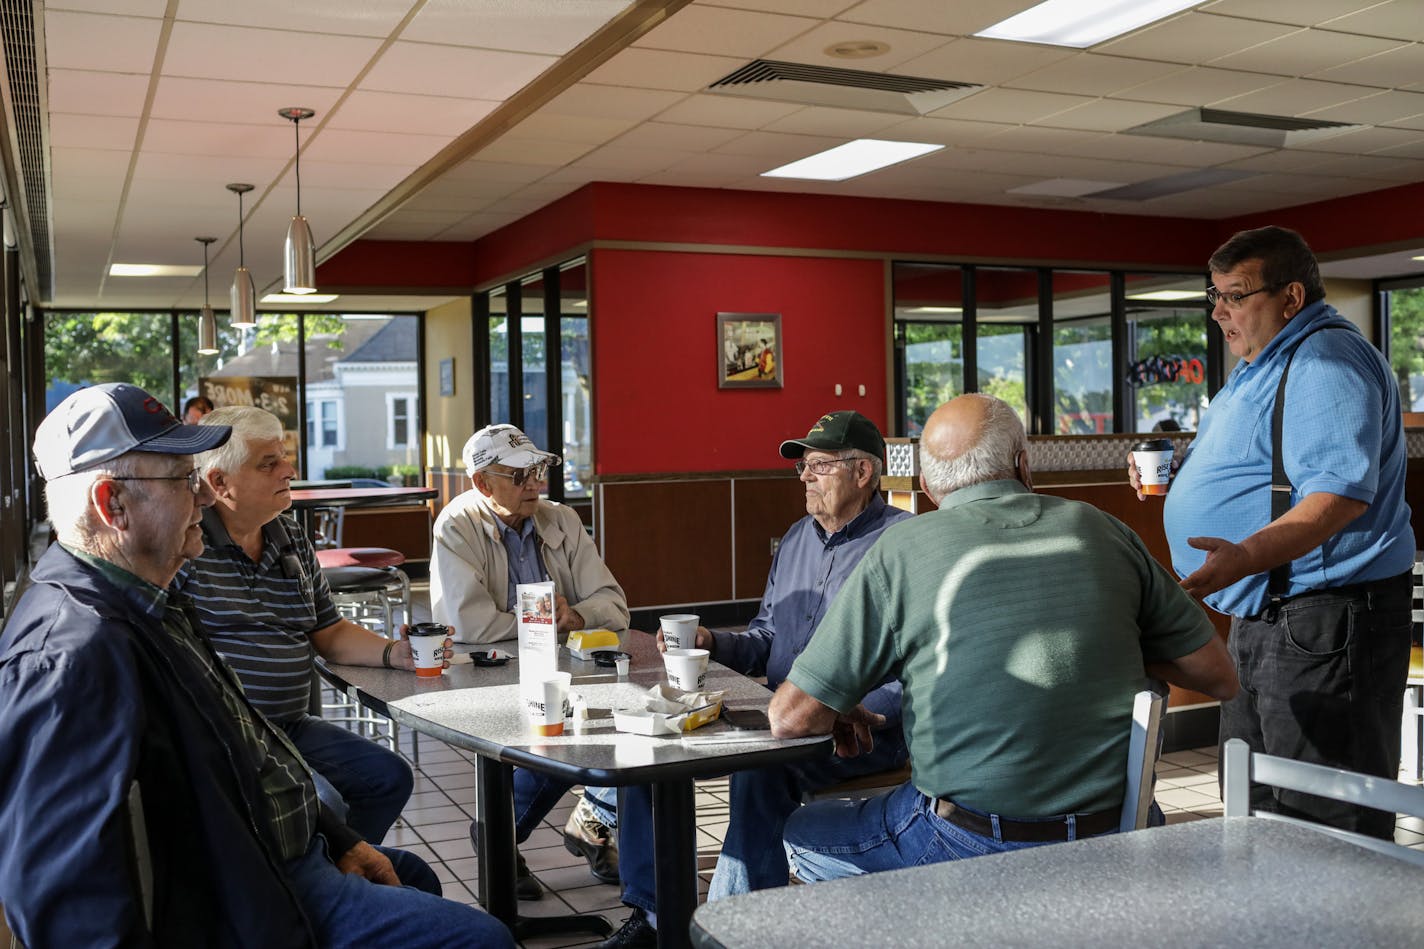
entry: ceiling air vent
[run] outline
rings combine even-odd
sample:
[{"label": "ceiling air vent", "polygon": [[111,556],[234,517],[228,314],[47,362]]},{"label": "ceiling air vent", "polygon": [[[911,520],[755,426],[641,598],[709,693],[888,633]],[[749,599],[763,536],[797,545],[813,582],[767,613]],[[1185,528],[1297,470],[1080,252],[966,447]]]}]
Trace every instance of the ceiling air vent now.
[{"label": "ceiling air vent", "polygon": [[756,60],[738,69],[709,86],[708,92],[802,104],[828,106],[915,115],[924,115],[981,89],[977,84],[778,61]]},{"label": "ceiling air vent", "polygon": [[1237,112],[1201,107],[1125,130],[1125,134],[1131,134],[1282,148],[1297,146],[1363,127],[1346,123]]},{"label": "ceiling air vent", "polygon": [[48,299],[53,294],[52,237],[49,231],[48,171],[44,143],[44,108],[40,85],[40,70],[37,63],[34,13],[37,7],[27,0],[3,0],[0,4],[0,41],[3,49],[5,94],[12,105],[14,124],[12,135],[0,134],[0,140],[11,150],[10,159],[21,188],[15,213],[27,225],[35,262],[38,295]]}]

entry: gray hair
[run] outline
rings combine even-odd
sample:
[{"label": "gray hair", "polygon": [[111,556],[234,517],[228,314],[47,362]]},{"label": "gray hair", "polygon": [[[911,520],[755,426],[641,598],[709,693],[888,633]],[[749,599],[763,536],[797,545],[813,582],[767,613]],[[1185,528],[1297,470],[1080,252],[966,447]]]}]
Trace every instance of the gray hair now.
[{"label": "gray hair", "polygon": [[[102,477],[121,478],[135,477],[139,472],[138,453],[132,451],[108,461],[97,467],[65,475],[46,482],[44,489],[48,519],[59,541],[70,547],[95,554],[101,521],[93,509],[90,497],[93,484]],[[140,486],[144,482],[133,482]]]},{"label": "gray hair", "polygon": [[986,404],[983,423],[970,448],[954,458],[939,458],[930,451],[929,442],[920,442],[921,469],[928,492],[937,503],[952,492],[976,483],[1015,477],[1018,454],[1027,449],[1026,432],[1017,414],[1005,401],[980,393],[972,393],[962,397],[980,400]]},{"label": "gray hair", "polygon": [[838,453],[837,457],[841,459],[864,459],[870,463],[872,471],[872,482],[870,486],[872,490],[878,490],[884,467],[884,459],[876,455],[859,449],[847,449]]},{"label": "gray hair", "polygon": [[248,459],[251,451],[250,442],[254,440],[281,439],[285,433],[281,421],[273,414],[263,409],[251,406],[225,406],[214,410],[203,417],[198,425],[227,425],[232,427],[232,434],[225,444],[216,449],[200,453],[194,457],[204,479],[214,469],[229,473],[238,470]]}]

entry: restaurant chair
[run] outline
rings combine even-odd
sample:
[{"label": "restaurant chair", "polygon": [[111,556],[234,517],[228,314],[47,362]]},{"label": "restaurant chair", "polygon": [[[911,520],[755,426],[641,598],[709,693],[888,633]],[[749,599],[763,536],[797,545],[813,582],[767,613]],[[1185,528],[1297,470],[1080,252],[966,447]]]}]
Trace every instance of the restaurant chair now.
[{"label": "restaurant chair", "polygon": [[1167,703],[1167,697],[1151,690],[1142,690],[1135,695],[1129,743],[1126,782],[1119,833],[1146,828],[1155,784],[1155,768],[1161,754],[1163,725]]},{"label": "restaurant chair", "polygon": [[[323,564],[322,572],[329,585],[333,603],[343,617],[378,632],[390,639],[398,639],[400,627],[395,620],[396,610],[400,609],[403,622],[411,622],[410,583],[406,574],[395,566],[327,566]],[[394,751],[399,751],[399,726],[388,718],[365,710],[353,698],[329,688],[320,703],[320,715],[325,719],[356,726],[357,733],[385,742]],[[346,559],[354,561],[366,550],[382,550],[378,548],[344,548],[317,552],[319,563],[322,556],[351,551]],[[412,732],[412,759],[419,765],[419,737]],[[404,557],[395,551],[390,551],[404,562]]]},{"label": "restaurant chair", "polygon": [[1250,816],[1281,821],[1308,828],[1411,863],[1424,867],[1424,852],[1385,840],[1307,820],[1267,811],[1253,811],[1250,806],[1250,788],[1252,784],[1263,784],[1390,812],[1424,818],[1424,789],[1384,778],[1255,752],[1240,738],[1226,741],[1222,760],[1224,815],[1228,819]]}]

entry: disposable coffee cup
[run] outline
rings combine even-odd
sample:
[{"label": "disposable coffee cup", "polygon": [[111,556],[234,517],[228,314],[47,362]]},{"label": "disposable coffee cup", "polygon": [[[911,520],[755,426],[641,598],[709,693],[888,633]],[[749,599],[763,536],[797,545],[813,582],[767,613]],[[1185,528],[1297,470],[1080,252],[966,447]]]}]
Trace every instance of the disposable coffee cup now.
[{"label": "disposable coffee cup", "polygon": [[1132,447],[1133,461],[1138,474],[1142,492],[1148,495],[1167,495],[1171,476],[1171,461],[1173,453],[1173,445],[1169,439],[1149,439],[1137,443]]},{"label": "disposable coffee cup", "polygon": [[445,660],[444,653],[445,640],[450,636],[449,626],[435,623],[420,623],[410,627],[408,635],[416,668],[416,675],[423,677],[436,677],[441,676]]},{"label": "disposable coffee cup", "polygon": [[564,731],[571,673],[556,673],[531,684],[524,698],[530,729],[534,735],[546,737],[562,735]]},{"label": "disposable coffee cup", "polygon": [[673,687],[685,692],[701,691],[705,685],[710,655],[708,649],[690,648],[669,648],[664,654],[665,667],[669,682]]},{"label": "disposable coffee cup", "polygon": [[695,614],[672,614],[659,617],[665,645],[668,649],[687,648],[694,648],[696,644],[696,631],[699,624],[699,616]]}]

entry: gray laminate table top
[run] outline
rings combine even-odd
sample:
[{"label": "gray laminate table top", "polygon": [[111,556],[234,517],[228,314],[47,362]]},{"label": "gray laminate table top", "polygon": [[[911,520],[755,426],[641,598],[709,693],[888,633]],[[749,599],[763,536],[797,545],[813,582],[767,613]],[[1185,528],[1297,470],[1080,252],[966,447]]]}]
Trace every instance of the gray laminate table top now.
[{"label": "gray laminate table top", "polygon": [[[583,734],[536,738],[529,733],[519,700],[517,642],[500,642],[492,646],[517,657],[503,668],[454,664],[439,678],[421,679],[409,671],[328,664],[328,673],[356,690],[363,703],[381,705],[399,723],[485,756],[559,775],[574,782],[616,786],[675,778],[709,776],[739,769],[833,753],[829,737],[777,740],[762,732],[744,742],[691,746],[676,737],[658,737],[616,732],[612,719],[594,720]],[[559,669],[573,673],[572,692],[581,692],[592,709],[633,707],[650,686],[667,680],[653,636],[636,630],[621,633],[623,649],[632,655],[630,677],[621,680],[614,670],[573,658],[560,646]],[[755,681],[713,662],[710,666],[705,689],[725,690],[725,708],[766,708],[772,693]],[[721,721],[698,728],[692,735],[712,735],[729,730]],[[459,652],[492,647],[457,645]]]},{"label": "gray laminate table top", "polygon": [[1424,946],[1424,869],[1312,830],[1261,817],[1213,819],[848,879],[758,892],[701,906],[693,918],[693,945],[731,949],[893,946],[897,949],[956,946],[1209,947]]}]

